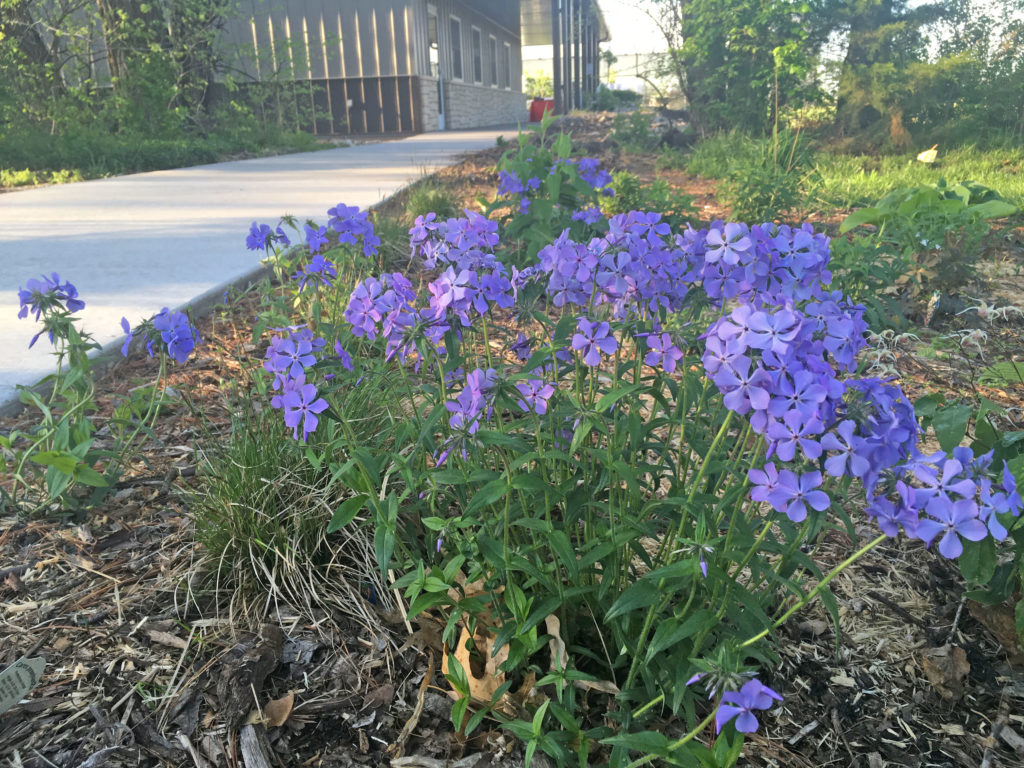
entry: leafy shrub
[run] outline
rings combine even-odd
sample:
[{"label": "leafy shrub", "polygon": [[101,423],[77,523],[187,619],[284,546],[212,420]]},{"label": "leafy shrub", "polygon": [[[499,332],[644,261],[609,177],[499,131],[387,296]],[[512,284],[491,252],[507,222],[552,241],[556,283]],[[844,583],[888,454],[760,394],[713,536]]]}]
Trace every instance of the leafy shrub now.
[{"label": "leafy shrub", "polygon": [[839,229],[842,234],[867,224],[878,228],[872,239],[879,243],[897,249],[910,268],[901,282],[911,281],[916,291],[953,293],[974,278],[980,241],[989,230],[988,220],[1008,216],[1016,211],[1016,207],[1003,200],[994,190],[969,181],[949,186],[941,179],[937,184],[893,190],[872,206],[858,210],[846,218]]},{"label": "leafy shrub", "polygon": [[660,171],[663,170],[685,170],[688,166],[688,158],[682,151],[677,148],[671,147],[664,147],[655,162],[655,169]]},{"label": "leafy shrub", "polygon": [[807,170],[809,158],[801,144],[799,133],[787,134],[777,134],[771,139],[758,142],[760,153],[743,161],[738,160],[731,165],[721,188],[721,198],[731,207],[734,218],[752,221],[770,221],[787,212],[795,211],[806,196],[811,175]]},{"label": "leafy shrub", "polygon": [[652,117],[650,112],[640,109],[620,113],[615,116],[610,137],[626,151],[636,153],[652,151],[658,146],[659,141],[658,136],[652,131]]},{"label": "leafy shrub", "polygon": [[865,308],[865,317],[872,329],[900,328],[906,325],[906,309],[903,290],[906,286],[909,272],[909,264],[902,254],[867,237],[855,237],[850,239],[839,238],[833,239],[830,264],[835,285],[853,301],[863,304]]},{"label": "leafy shrub", "polygon": [[[516,243],[504,242],[499,224],[477,214],[445,221],[424,215],[410,229],[410,245],[426,276],[419,289],[400,273],[373,274],[376,238],[363,213],[338,205],[322,234],[313,227],[291,285],[299,315],[322,321],[277,332],[263,367],[274,378],[268,392],[295,439],[308,441],[310,459],[351,491],[331,525],[367,517],[381,578],[396,567],[413,616],[429,611],[444,623],[445,675],[459,697],[452,718],[468,734],[490,716],[561,764],[643,765],[661,757],[681,764],[734,765],[755,715],[779,697],[754,675],[776,659],[764,637],[817,595],[839,622],[828,582],[865,552],[902,531],[953,558],[1019,514],[1019,499],[999,509],[984,500],[985,487],[1012,497],[1017,485],[992,464],[918,453],[916,415],[898,387],[874,378],[852,378],[866,330],[862,309],[829,292],[828,240],[809,228],[716,223],[711,229],[672,231],[657,213],[628,212],[605,221],[579,239],[563,229],[522,268],[505,266],[503,257],[522,258]],[[548,146],[522,139],[508,160],[523,165],[501,177],[502,194],[531,202],[559,200],[561,163],[526,160],[565,157],[567,139]],[[849,496],[856,481],[867,493],[866,513],[883,532],[825,575],[806,553],[826,528],[840,526],[856,540],[855,527],[837,500]],[[349,425],[365,413],[353,393],[373,398],[386,385],[395,396],[370,439]],[[339,319],[337,275],[357,281]],[[710,748],[696,739],[713,720],[721,733]],[[527,174],[529,167],[557,169],[545,179]],[[546,199],[528,196],[551,183]],[[523,232],[505,217],[504,232]]]}]

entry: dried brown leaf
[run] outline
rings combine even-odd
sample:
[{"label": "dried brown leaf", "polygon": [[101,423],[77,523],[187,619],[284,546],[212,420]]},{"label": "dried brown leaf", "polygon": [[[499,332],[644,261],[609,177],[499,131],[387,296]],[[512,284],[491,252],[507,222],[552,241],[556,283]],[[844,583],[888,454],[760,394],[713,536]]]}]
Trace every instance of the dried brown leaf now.
[{"label": "dried brown leaf", "polygon": [[294,706],[294,692],[290,691],[283,696],[277,699],[269,701],[264,708],[264,712],[267,727],[279,727],[285,724],[290,716]]}]

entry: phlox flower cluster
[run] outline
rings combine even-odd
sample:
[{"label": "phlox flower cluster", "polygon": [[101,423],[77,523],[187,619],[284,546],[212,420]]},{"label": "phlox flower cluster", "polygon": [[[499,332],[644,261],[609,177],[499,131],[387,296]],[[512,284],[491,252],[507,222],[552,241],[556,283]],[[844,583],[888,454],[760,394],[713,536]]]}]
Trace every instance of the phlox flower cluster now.
[{"label": "phlox flower cluster", "polygon": [[370,220],[368,212],[359,210],[357,206],[348,206],[341,203],[328,210],[328,226],[336,232],[339,244],[357,245],[361,244],[364,257],[375,256],[381,243],[380,238],[376,236],[373,224]]},{"label": "phlox flower cluster", "polygon": [[249,250],[266,250],[278,243],[286,247],[290,245],[290,240],[280,225],[273,230],[269,225],[264,224],[260,224],[254,221],[246,238],[246,245]]},{"label": "phlox flower cluster", "polygon": [[23,320],[31,313],[36,322],[43,318],[45,328],[34,335],[29,344],[29,348],[33,347],[40,336],[46,331],[52,344],[54,336],[54,324],[49,321],[83,310],[86,303],[79,298],[77,288],[67,280],[62,282],[58,273],[54,272],[48,276],[44,275],[39,279],[28,279],[26,286],[18,291],[19,307],[18,318]]},{"label": "phlox flower cluster", "polygon": [[202,341],[197,329],[187,314],[182,312],[172,311],[165,307],[139,328],[133,330],[127,318],[122,317],[120,324],[126,336],[125,340],[121,348],[121,354],[127,357],[136,334],[142,334],[146,339],[147,352],[151,358],[155,355],[155,344],[161,343],[169,356],[180,364],[184,364]]},{"label": "phlox flower cluster", "polygon": [[830,504],[819,469],[801,472],[798,467],[822,463],[827,475],[859,479],[868,496],[867,512],[887,535],[895,536],[899,530],[928,544],[937,539],[942,555],[955,558],[963,552],[962,539],[977,541],[988,535],[1000,540],[1007,535],[998,514],[1018,514],[1022,506],[1010,473],[996,479],[983,457],[971,459],[969,449],[959,449],[959,455],[922,457],[917,449],[918,430],[913,409],[897,386],[875,379],[850,379],[867,332],[862,307],[849,304],[839,293],[828,291],[828,241],[805,229],[769,229],[728,224],[702,233],[685,232],[680,243],[690,254],[703,254],[703,262],[697,262],[703,285],[712,299],[730,300],[735,307],[715,321],[705,333],[704,367],[729,409],[748,418],[752,429],[766,439],[766,458],[792,464],[791,468],[777,467],[774,461],[749,472],[752,500],[765,502],[797,523],[805,519],[811,509],[823,512]]},{"label": "phlox flower cluster", "polygon": [[448,266],[452,266],[459,270],[492,268],[499,263],[493,252],[499,241],[498,224],[476,212],[465,210],[465,217],[448,219],[440,222],[433,212],[417,218],[409,232],[412,259],[420,258],[427,269]]},{"label": "phlox flower cluster", "polygon": [[[273,375],[272,389],[277,393],[271,399],[271,407],[283,410],[286,426],[292,428],[294,438],[298,440],[301,427],[303,441],[316,429],[319,423],[318,415],[328,408],[328,403],[317,395],[317,387],[306,380],[307,371],[317,363],[317,356],[326,346],[326,340],[314,336],[309,328],[298,326],[276,330],[281,334],[273,336],[265,356],[264,369]],[[336,353],[343,363],[348,354],[338,344],[335,348]]]}]

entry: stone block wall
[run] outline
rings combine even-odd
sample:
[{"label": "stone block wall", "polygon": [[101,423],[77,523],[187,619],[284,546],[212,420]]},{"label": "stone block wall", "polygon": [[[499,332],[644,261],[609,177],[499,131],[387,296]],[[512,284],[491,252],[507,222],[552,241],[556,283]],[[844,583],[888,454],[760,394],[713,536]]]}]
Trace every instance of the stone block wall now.
[{"label": "stone block wall", "polygon": [[[446,129],[465,129],[525,123],[528,118],[525,96],[519,91],[450,81],[445,83],[446,117]],[[420,78],[421,93],[422,131],[438,131],[437,114],[438,92],[436,79]]]}]

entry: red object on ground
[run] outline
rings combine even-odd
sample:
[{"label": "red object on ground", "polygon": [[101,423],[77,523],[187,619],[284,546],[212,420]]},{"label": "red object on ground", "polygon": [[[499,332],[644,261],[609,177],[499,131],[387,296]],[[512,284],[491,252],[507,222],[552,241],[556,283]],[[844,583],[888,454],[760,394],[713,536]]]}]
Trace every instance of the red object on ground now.
[{"label": "red object on ground", "polygon": [[535,98],[530,104],[529,115],[530,122],[540,122],[545,114],[554,111],[554,99]]}]

